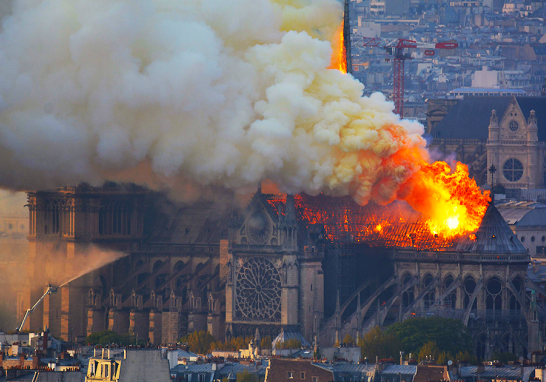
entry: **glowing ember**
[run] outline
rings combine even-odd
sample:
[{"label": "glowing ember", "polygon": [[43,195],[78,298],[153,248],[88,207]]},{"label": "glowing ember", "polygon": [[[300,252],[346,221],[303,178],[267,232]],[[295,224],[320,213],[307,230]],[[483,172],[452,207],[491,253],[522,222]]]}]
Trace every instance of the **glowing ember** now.
[{"label": "glowing ember", "polygon": [[379,224],[375,227],[375,231],[377,232],[381,232],[382,230],[382,226],[383,225]]},{"label": "glowing ember", "polygon": [[332,42],[332,47],[333,51],[330,64],[329,69],[337,69],[343,73],[347,73],[346,60],[346,53],[344,41],[344,25],[343,20],[335,35]]},{"label": "glowing ember", "polygon": [[467,166],[461,163],[457,163],[455,171],[452,172],[448,164],[444,162],[435,162],[435,163],[422,165],[421,170],[416,173],[411,180],[413,190],[405,200],[416,210],[422,213],[431,232],[437,233],[443,237],[448,238],[469,233],[478,229],[490,200],[489,191],[481,192],[475,181],[469,177]]}]

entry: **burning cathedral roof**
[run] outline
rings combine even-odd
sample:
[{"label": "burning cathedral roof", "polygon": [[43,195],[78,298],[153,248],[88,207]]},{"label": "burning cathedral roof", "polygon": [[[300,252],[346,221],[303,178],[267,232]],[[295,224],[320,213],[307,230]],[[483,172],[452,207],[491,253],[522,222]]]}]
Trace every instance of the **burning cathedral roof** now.
[{"label": "burning cathedral roof", "polygon": [[478,231],[474,234],[463,237],[459,239],[456,248],[458,251],[487,254],[526,254],[527,250],[523,246],[512,231],[500,213],[491,202],[484,216]]},{"label": "burning cathedral roof", "polygon": [[[433,251],[458,251],[471,253],[494,254],[526,254],[526,250],[513,233],[494,205],[490,203],[479,228],[476,232],[468,235],[446,239],[433,233],[420,214],[403,202],[395,202],[382,207],[371,202],[364,206],[360,206],[349,197],[335,198],[322,195],[313,197],[303,194],[295,195],[295,204],[299,220],[308,226],[318,224],[323,225],[326,238],[333,242],[343,242],[360,243],[375,247],[410,248]],[[284,200],[278,196],[269,195],[266,199],[276,214],[284,214]]]}]

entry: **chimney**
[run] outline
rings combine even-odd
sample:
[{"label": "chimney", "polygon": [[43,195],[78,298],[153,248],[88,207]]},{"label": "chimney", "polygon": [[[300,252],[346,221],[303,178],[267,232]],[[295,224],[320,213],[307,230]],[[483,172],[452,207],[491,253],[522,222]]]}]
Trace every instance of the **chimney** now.
[{"label": "chimney", "polygon": [[44,353],[48,354],[47,353],[48,345],[48,335],[49,329],[46,328],[42,335],[43,343],[43,345],[42,343]]}]

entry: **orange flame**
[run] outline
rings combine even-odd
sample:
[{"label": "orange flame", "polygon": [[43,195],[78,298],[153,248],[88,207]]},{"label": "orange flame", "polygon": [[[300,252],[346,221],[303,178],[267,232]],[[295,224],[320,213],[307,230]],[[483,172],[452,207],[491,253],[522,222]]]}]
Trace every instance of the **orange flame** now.
[{"label": "orange flame", "polygon": [[490,201],[489,191],[481,192],[474,179],[469,177],[467,166],[459,162],[456,164],[456,168],[453,172],[447,163],[439,161],[431,164],[425,164],[421,166],[421,170],[414,175],[411,181],[413,189],[406,200],[412,207],[423,214],[430,231],[443,237],[448,238],[469,233],[478,229]]},{"label": "orange flame", "polygon": [[[412,247],[421,249],[444,250],[451,247],[455,238],[460,235],[465,235],[477,230],[485,213],[490,199],[488,190],[482,193],[473,179],[469,177],[467,166],[458,162],[454,172],[446,162],[437,162],[430,164],[424,163],[408,183],[410,189],[403,198],[413,209],[395,202],[381,207],[371,203],[365,206],[359,205],[349,198],[331,198],[323,195],[312,197],[301,194],[295,196],[296,207],[302,219],[310,224],[323,224],[327,238],[332,241],[349,238],[356,242],[364,242],[372,246],[381,246]],[[282,214],[283,198],[272,198],[268,200],[275,210]],[[469,235],[474,241],[476,235]]]},{"label": "orange flame", "polygon": [[343,20],[341,24],[336,32],[333,38],[332,45],[333,51],[330,65],[327,69],[337,69],[343,73],[347,73],[346,53],[344,41],[344,24]]}]

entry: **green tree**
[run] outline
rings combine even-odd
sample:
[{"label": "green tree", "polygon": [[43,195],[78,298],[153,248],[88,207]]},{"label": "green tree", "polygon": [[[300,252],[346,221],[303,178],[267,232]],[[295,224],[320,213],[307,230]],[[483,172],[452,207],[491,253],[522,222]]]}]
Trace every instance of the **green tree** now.
[{"label": "green tree", "polygon": [[270,336],[267,336],[263,338],[262,337],[260,345],[261,349],[272,349],[272,340]]},{"label": "green tree", "polygon": [[349,345],[353,345],[355,342],[352,336],[348,333],[347,333],[344,338],[343,341],[344,344]]},{"label": "green tree", "polygon": [[435,317],[429,318],[412,318],[402,322],[393,324],[386,329],[387,333],[392,333],[396,335],[403,344],[403,349],[406,353],[419,351],[425,344],[431,341],[435,342],[440,351],[446,351],[447,353],[454,354],[467,351],[472,353],[473,340],[466,328],[460,320]]},{"label": "green tree", "polygon": [[397,355],[402,348],[402,344],[394,333],[384,332],[378,327],[376,327],[364,335],[357,345],[361,347],[361,358],[367,358],[373,362],[375,361],[375,357],[377,356],[381,359],[392,357]]},{"label": "green tree", "polygon": [[440,349],[439,349],[434,341],[429,341],[420,348],[418,355],[418,361],[421,362],[427,359],[427,357],[432,357],[432,360],[437,360],[439,355],[440,355]]},{"label": "green tree", "polygon": [[237,382],[258,382],[258,377],[254,374],[245,369],[243,372],[237,374]]},{"label": "green tree", "polygon": [[438,356],[436,360],[436,364],[439,365],[447,365],[447,363],[449,360],[453,360],[453,358],[451,354],[444,351],[442,351]]},{"label": "green tree", "polygon": [[455,355],[453,360],[456,361],[470,362],[473,365],[477,365],[478,361],[476,357],[468,351],[462,352],[463,351],[459,352]]},{"label": "green tree", "polygon": [[204,331],[200,331],[191,333],[186,336],[179,339],[179,342],[187,343],[190,350],[191,351],[198,354],[206,354],[210,352],[211,346],[216,340],[214,336],[208,332]]},{"label": "green tree", "polygon": [[301,341],[300,341],[296,339],[288,339],[288,340],[281,342],[277,342],[276,347],[278,349],[296,349],[301,348]]},{"label": "green tree", "polygon": [[237,351],[241,349],[247,349],[249,344],[253,337],[233,337],[224,342],[218,341],[212,342],[210,346],[210,350],[229,351]]},{"label": "green tree", "polygon": [[126,345],[135,344],[135,337],[131,334],[127,333],[119,335],[115,332],[108,330],[92,333],[85,339],[85,343],[91,345],[103,345],[113,344]]}]

